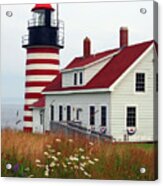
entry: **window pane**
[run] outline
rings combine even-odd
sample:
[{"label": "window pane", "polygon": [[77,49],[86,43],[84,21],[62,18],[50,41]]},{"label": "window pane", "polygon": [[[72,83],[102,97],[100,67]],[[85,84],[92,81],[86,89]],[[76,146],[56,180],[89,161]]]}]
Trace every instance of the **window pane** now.
[{"label": "window pane", "polygon": [[106,126],[107,114],[107,110],[106,106],[102,106],[101,109],[101,126]]},{"label": "window pane", "polygon": [[90,106],[90,125],[95,125],[95,107],[94,106]]},{"label": "window pane", "polygon": [[51,121],[54,121],[54,107],[55,106],[51,105],[50,110]]},{"label": "window pane", "polygon": [[136,125],[136,107],[127,107],[127,127],[135,127]]},{"label": "window pane", "polygon": [[74,85],[77,85],[77,73],[75,73],[74,76]]},{"label": "window pane", "polygon": [[145,90],[145,74],[143,73],[136,73],[136,83],[135,87],[137,92],[144,92]]},{"label": "window pane", "polygon": [[59,121],[62,121],[63,119],[63,106],[59,106]]},{"label": "window pane", "polygon": [[80,72],[80,84],[83,84],[83,74],[84,73]]},{"label": "window pane", "polygon": [[71,107],[69,106],[67,106],[67,121],[70,121],[71,119]]}]

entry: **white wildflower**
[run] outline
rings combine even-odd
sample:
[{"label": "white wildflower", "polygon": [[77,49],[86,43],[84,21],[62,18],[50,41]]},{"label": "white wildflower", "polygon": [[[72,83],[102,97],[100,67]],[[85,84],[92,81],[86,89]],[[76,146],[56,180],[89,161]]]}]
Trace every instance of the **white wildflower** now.
[{"label": "white wildflower", "polygon": [[55,165],[58,167],[61,165],[58,163]]},{"label": "white wildflower", "polygon": [[84,152],[84,149],[83,148],[79,148],[80,153],[81,152]]},{"label": "white wildflower", "polygon": [[74,165],[74,169],[78,170],[80,168],[76,165]]},{"label": "white wildflower", "polygon": [[71,139],[67,140],[71,143],[73,143],[73,139]]},{"label": "white wildflower", "polygon": [[45,176],[48,177],[49,175],[49,171],[47,169],[45,172]]},{"label": "white wildflower", "polygon": [[34,177],[34,175],[29,175],[28,178],[30,178]]},{"label": "white wildflower", "polygon": [[74,157],[73,159],[74,161],[78,161],[80,160],[76,157]]},{"label": "white wildflower", "polygon": [[88,177],[91,177],[91,175],[85,171],[84,170],[84,174]]},{"label": "white wildflower", "polygon": [[58,161],[58,158],[54,156],[50,157],[55,160],[53,161]]},{"label": "white wildflower", "polygon": [[49,152],[54,153],[55,151],[55,149],[49,149]]},{"label": "white wildflower", "polygon": [[80,170],[83,171],[84,171],[84,169],[81,165],[80,167]]},{"label": "white wildflower", "polygon": [[100,160],[98,158],[94,158],[94,161],[97,162]]},{"label": "white wildflower", "polygon": [[45,168],[48,172],[49,170],[49,165],[46,165]]},{"label": "white wildflower", "polygon": [[91,158],[88,156],[86,156],[86,159],[89,160]]},{"label": "white wildflower", "polygon": [[68,158],[72,161],[75,159],[73,158],[75,157],[71,156]]},{"label": "white wildflower", "polygon": [[69,165],[73,164],[71,162],[67,162],[68,166]]},{"label": "white wildflower", "polygon": [[95,144],[93,142],[89,142],[89,145],[93,146]]},{"label": "white wildflower", "polygon": [[56,142],[60,143],[61,141],[62,140],[58,138],[57,137]]},{"label": "white wildflower", "polygon": [[49,153],[45,151],[44,154],[46,156],[50,155],[49,154]]},{"label": "white wildflower", "polygon": [[36,158],[35,163],[41,163],[41,162],[38,158],[37,160]]},{"label": "white wildflower", "polygon": [[85,167],[86,165],[85,161],[84,163],[80,163],[81,168],[82,167]]},{"label": "white wildflower", "polygon": [[55,162],[51,162],[49,166],[49,167],[53,168],[51,167],[55,167],[56,163],[55,165]]},{"label": "white wildflower", "polygon": [[41,168],[44,167],[44,165],[38,164],[36,164],[36,168],[37,167]]},{"label": "white wildflower", "polygon": [[89,160],[88,163],[94,165],[95,163],[91,160]]},{"label": "white wildflower", "polygon": [[28,167],[24,169],[26,172],[30,171],[30,168]]},{"label": "white wildflower", "polygon": [[85,156],[82,155],[81,158],[83,160],[85,160]]},{"label": "white wildflower", "polygon": [[57,152],[57,156],[60,156],[61,154],[61,152]]},{"label": "white wildflower", "polygon": [[53,147],[52,146],[48,144],[45,146],[49,149]]},{"label": "white wildflower", "polygon": [[64,163],[61,164],[64,166],[62,167],[67,168],[67,165]]}]

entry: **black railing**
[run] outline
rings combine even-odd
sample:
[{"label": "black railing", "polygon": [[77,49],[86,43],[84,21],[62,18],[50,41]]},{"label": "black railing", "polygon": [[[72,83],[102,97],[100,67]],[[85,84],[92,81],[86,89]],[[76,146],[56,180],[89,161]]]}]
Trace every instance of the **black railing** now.
[{"label": "black railing", "polygon": [[[56,20],[52,19],[51,22],[51,26],[52,28],[56,28],[57,31],[56,32],[57,35],[56,36],[55,41],[56,39],[55,44],[60,47],[64,47],[64,22],[60,20]],[[31,27],[36,27],[40,26],[41,27],[45,26],[45,21],[37,20],[39,19],[31,19],[28,21],[28,25],[29,29]],[[22,46],[25,46],[30,45],[30,39],[29,35],[24,35],[22,38]]]}]

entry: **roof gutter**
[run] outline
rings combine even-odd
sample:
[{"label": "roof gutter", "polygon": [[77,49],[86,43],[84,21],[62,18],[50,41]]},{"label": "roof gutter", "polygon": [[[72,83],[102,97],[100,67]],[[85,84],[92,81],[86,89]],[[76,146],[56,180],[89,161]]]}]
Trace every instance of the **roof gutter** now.
[{"label": "roof gutter", "polygon": [[80,90],[72,90],[62,91],[58,91],[44,92],[41,94],[48,95],[61,95],[74,94],[89,93],[87,94],[92,93],[99,93],[110,92],[110,89],[108,88],[105,88],[101,89],[94,89]]}]

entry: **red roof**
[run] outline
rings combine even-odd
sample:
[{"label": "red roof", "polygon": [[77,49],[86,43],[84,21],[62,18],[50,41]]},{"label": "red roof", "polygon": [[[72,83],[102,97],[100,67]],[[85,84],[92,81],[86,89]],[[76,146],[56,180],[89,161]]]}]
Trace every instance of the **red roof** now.
[{"label": "red roof", "polygon": [[38,108],[46,107],[45,106],[45,96],[42,97],[36,102],[32,105],[31,104],[32,109],[33,107]]},{"label": "red roof", "polygon": [[77,68],[85,66],[94,62],[95,61],[107,56],[112,54],[119,50],[120,49],[112,49],[114,50],[110,50],[98,53],[99,54],[92,55],[86,58],[82,57],[78,57],[73,60],[66,68],[67,69]]},{"label": "red roof", "polygon": [[[82,86],[81,86],[70,87],[62,88],[61,82],[62,84],[62,77],[61,72],[54,81],[48,86],[44,89],[44,92],[73,90],[95,89],[106,88],[108,88],[122,75],[141,55],[153,42],[154,41],[149,41],[143,43],[137,44],[123,48],[124,49],[119,49],[119,53],[113,57],[111,61],[104,66],[86,85]],[[74,59],[68,66],[69,67],[73,68],[71,67],[81,66],[76,64],[78,62],[74,62]],[[82,60],[79,63],[84,65],[84,61],[88,61],[85,59]],[[114,50],[117,51],[117,49]]]},{"label": "red roof", "polygon": [[35,7],[31,10],[33,11],[41,9],[48,9],[54,11],[54,8],[50,5],[52,4],[35,4]]}]

